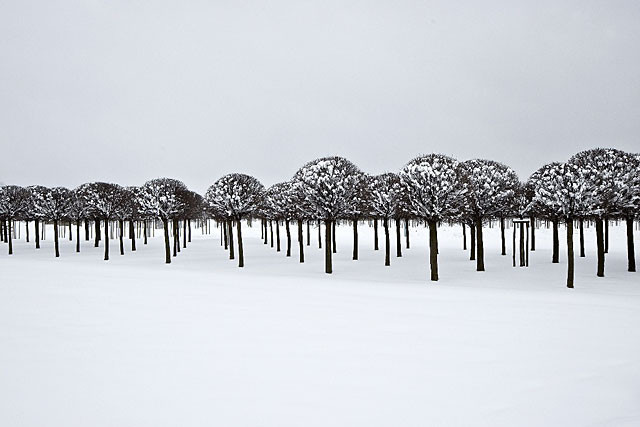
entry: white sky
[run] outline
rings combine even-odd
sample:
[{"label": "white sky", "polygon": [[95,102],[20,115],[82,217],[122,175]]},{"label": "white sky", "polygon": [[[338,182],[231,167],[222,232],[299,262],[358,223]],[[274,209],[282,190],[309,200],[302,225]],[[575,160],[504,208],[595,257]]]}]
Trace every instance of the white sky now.
[{"label": "white sky", "polygon": [[640,1],[497,1],[493,2],[361,1],[192,1],[0,0],[0,181],[6,183],[75,186],[88,181],[105,180],[133,186],[160,175],[178,178],[200,193],[224,173],[241,172],[254,175],[266,185],[287,179],[306,161],[325,155],[344,155],[370,174],[397,170],[419,153],[441,152],[461,159],[484,157],[510,164],[524,180],[534,169],[549,161],[562,161],[578,150],[602,145],[640,152]]}]

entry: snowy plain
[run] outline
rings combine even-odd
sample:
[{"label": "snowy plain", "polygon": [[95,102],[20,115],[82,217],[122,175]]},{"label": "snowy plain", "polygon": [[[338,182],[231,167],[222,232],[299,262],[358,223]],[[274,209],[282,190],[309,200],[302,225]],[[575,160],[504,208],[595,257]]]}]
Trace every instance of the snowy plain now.
[{"label": "snowy plain", "polygon": [[219,228],[206,235],[193,231],[193,242],[169,265],[164,264],[161,230],[133,254],[125,240],[125,256],[119,256],[117,240],[111,240],[111,261],[102,261],[103,249],[83,240],[81,254],[75,254],[75,242],[61,240],[61,258],[54,259],[52,230],[37,252],[31,243],[16,240],[13,255],[0,254],[0,426],[615,426],[640,426],[640,273],[627,273],[624,228],[612,226],[605,278],[595,277],[595,238],[592,227],[586,230],[587,258],[576,258],[576,289],[565,289],[566,262],[563,227],[561,231],[561,264],[551,264],[551,230],[537,229],[537,250],[530,255],[530,268],[512,268],[510,254],[500,257],[498,228],[485,229],[486,272],[478,273],[463,246],[460,227],[440,228],[440,282],[428,282],[428,244],[426,228],[411,229],[411,249],[403,248],[403,258],[396,258],[393,233],[391,267],[384,267],[384,250],[373,251],[372,228],[360,226],[360,261],[351,261],[351,228],[339,227],[333,275],[323,274],[323,251],[317,247],[317,230],[313,229],[304,264],[298,263],[295,224],[292,228],[292,257],[276,250],[262,244],[259,227],[243,227],[246,266],[240,270],[219,244]]}]

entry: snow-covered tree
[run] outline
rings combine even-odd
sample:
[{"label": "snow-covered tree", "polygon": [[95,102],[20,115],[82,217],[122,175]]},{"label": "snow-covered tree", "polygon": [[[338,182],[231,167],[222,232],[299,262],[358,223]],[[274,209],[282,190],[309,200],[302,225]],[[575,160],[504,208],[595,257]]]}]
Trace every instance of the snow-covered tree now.
[{"label": "snow-covered tree", "polygon": [[532,203],[540,208],[547,217],[560,218],[565,222],[567,235],[567,250],[568,268],[566,285],[570,288],[574,288],[574,260],[573,237],[574,219],[585,217],[589,211],[594,193],[594,189],[583,175],[584,171],[573,163],[552,163],[541,169],[536,181]]},{"label": "snow-covered tree", "polygon": [[3,222],[6,221],[8,245],[8,251],[9,255],[13,255],[13,249],[12,226],[14,220],[21,219],[27,212],[30,206],[30,192],[25,188],[13,185],[9,185],[0,187],[0,218]]},{"label": "snow-covered tree", "polygon": [[146,182],[143,186],[140,196],[140,200],[142,212],[150,218],[160,219],[163,222],[165,247],[165,263],[171,263],[171,253],[169,241],[169,220],[180,216],[185,208],[184,201],[181,196],[182,192],[188,191],[187,187],[180,181],[168,178],[158,178]]},{"label": "snow-covered tree", "polygon": [[447,219],[456,219],[460,217],[466,202],[465,197],[465,189],[461,181],[459,164],[457,160],[443,155],[431,154],[413,159],[403,168],[399,175],[400,179],[400,186],[406,197],[406,207],[413,216],[426,220],[430,230],[430,258],[431,280],[438,281],[438,268],[437,259],[438,247],[437,230],[438,222]]},{"label": "snow-covered tree", "polygon": [[506,207],[512,205],[512,199],[519,184],[518,176],[512,169],[505,165],[491,160],[475,159],[460,163],[460,173],[466,196],[466,211],[464,215],[468,216],[473,222],[475,226],[477,251],[477,271],[484,271],[483,222],[490,219],[499,217]]},{"label": "snow-covered tree", "polygon": [[384,173],[384,174],[373,176],[369,178],[369,192],[370,196],[369,203],[370,215],[375,219],[382,219],[385,237],[385,266],[390,266],[390,249],[389,222],[396,214],[398,208],[398,204],[401,197],[400,178],[397,174],[391,173]]},{"label": "snow-covered tree", "polygon": [[31,192],[33,199],[33,206],[37,213],[38,217],[48,220],[53,221],[54,227],[54,240],[55,256],[59,258],[59,241],[58,234],[59,221],[67,217],[70,208],[73,201],[73,194],[71,190],[61,187],[48,188],[37,186],[39,187],[31,187]]},{"label": "snow-covered tree", "polygon": [[608,251],[608,227],[609,219],[618,215],[620,208],[620,199],[632,177],[633,172],[629,167],[630,156],[620,150],[608,148],[597,148],[576,153],[568,162],[574,164],[581,169],[583,175],[589,186],[594,188],[593,202],[589,209],[589,214],[594,220],[596,224],[596,236],[598,264],[597,269],[597,277],[604,277],[605,271],[605,255]]},{"label": "snow-covered tree", "polygon": [[332,274],[332,233],[331,229],[334,222],[351,214],[353,210],[353,200],[357,198],[361,189],[362,173],[354,164],[342,157],[326,157],[309,162],[297,171],[292,180],[295,184],[299,186],[305,197],[305,201],[312,210],[315,218],[325,221],[325,273]]},{"label": "snow-covered tree", "polygon": [[210,206],[216,211],[221,213],[228,221],[228,230],[230,241],[232,241],[232,226],[234,221],[236,221],[238,241],[239,267],[244,267],[244,258],[242,236],[241,223],[242,219],[251,217],[258,208],[261,201],[264,187],[258,180],[251,176],[243,174],[229,174],[221,178],[209,187],[205,195],[205,199]]}]

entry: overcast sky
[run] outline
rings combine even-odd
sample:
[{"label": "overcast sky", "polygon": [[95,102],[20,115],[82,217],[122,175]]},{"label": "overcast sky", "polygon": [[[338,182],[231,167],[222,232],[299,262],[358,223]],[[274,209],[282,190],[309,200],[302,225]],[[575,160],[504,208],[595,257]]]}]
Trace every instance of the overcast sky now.
[{"label": "overcast sky", "polygon": [[504,162],[514,168],[523,179],[544,163],[566,160],[574,152],[599,145],[640,152],[640,1],[503,1],[497,2],[357,1],[231,1],[0,0],[0,182],[22,185],[37,184],[74,187],[84,182],[100,180],[135,186],[160,175],[178,178],[200,193],[225,173],[240,172],[254,175],[266,185],[287,179],[306,161],[326,155],[344,155],[370,174],[397,170],[416,155],[437,152],[463,159],[482,157]]}]

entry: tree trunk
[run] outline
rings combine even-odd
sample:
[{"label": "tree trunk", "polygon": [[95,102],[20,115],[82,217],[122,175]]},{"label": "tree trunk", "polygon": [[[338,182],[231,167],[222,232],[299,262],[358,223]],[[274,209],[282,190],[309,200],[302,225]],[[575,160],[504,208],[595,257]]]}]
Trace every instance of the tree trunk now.
[{"label": "tree trunk", "polygon": [[178,230],[176,218],[172,219],[172,226],[173,246],[173,257],[177,256],[178,247],[177,236]]},{"label": "tree trunk", "polygon": [[608,253],[609,245],[609,218],[604,217],[604,253],[606,254]]},{"label": "tree trunk", "polygon": [[29,221],[27,220],[26,219],[25,224],[26,237],[26,241],[28,244],[30,240],[29,239]]},{"label": "tree trunk", "polygon": [[531,217],[530,219],[531,235],[531,251],[535,251],[536,244],[535,241],[535,217]]},{"label": "tree trunk", "polygon": [[183,219],[183,238],[182,240],[183,244],[183,248],[186,248],[187,246],[187,220],[185,219]]},{"label": "tree trunk", "polygon": [[476,241],[477,245],[477,271],[485,271],[484,260],[483,236],[482,218],[478,218],[476,221],[476,227],[477,237]]},{"label": "tree trunk", "polygon": [[634,243],[634,233],[633,229],[634,221],[633,217],[627,217],[626,220],[627,244],[628,260],[628,272],[636,272],[635,254]]},{"label": "tree trunk", "polygon": [[69,234],[69,241],[73,241],[72,234],[72,221],[70,221],[68,222]]},{"label": "tree trunk", "polygon": [[280,241],[279,224],[279,220],[276,220],[276,248],[277,252],[280,252],[281,250]]},{"label": "tree trunk", "polygon": [[80,221],[79,219],[76,223],[76,252],[79,253],[80,251]]},{"label": "tree trunk", "polygon": [[438,247],[437,226],[437,222],[434,220],[428,220],[429,230],[429,235],[430,257],[430,263],[431,281],[439,281],[438,268]]},{"label": "tree trunk", "polygon": [[331,231],[332,229],[332,225],[330,220],[325,220],[325,273],[330,274],[332,273],[332,256],[331,243],[332,235]]},{"label": "tree trunk", "polygon": [[474,224],[470,224],[470,260],[476,260],[476,231],[475,226]]},{"label": "tree trunk", "polygon": [[85,217],[84,221],[85,235],[85,241],[89,241],[90,237],[90,226],[89,222]]},{"label": "tree trunk", "polygon": [[104,260],[107,261],[109,260],[109,238],[108,234],[109,226],[109,221],[108,219],[104,219],[104,228],[105,232],[104,245],[105,249],[104,254]]},{"label": "tree trunk", "polygon": [[12,235],[11,229],[12,225],[12,220],[10,217],[7,221],[8,241],[8,254],[11,255],[13,254]]},{"label": "tree trunk", "polygon": [[603,230],[603,220],[600,218],[596,218],[595,222],[596,228],[597,252],[597,277],[604,277],[605,261],[604,239]]},{"label": "tree trunk", "polygon": [[[100,220],[95,218],[94,222],[95,232],[95,236],[94,247],[99,247],[99,243],[101,239],[101,231]],[[106,229],[105,231],[105,236],[106,234]]]},{"label": "tree trunk", "polygon": [[525,235],[524,237],[525,231],[525,225],[524,223],[520,223],[519,228],[520,228],[519,239],[519,251],[520,267],[524,267],[525,265]]},{"label": "tree trunk", "polygon": [[504,218],[501,217],[500,220],[501,241],[501,255],[505,256],[506,254],[506,250],[505,231],[505,223]]},{"label": "tree trunk", "polygon": [[336,222],[334,219],[332,222],[332,233],[331,231],[332,239],[332,243],[333,253],[336,253],[337,251],[336,238]]},{"label": "tree trunk", "polygon": [[512,223],[513,228],[512,243],[512,263],[513,267],[516,267],[516,224]]},{"label": "tree trunk", "polygon": [[400,220],[396,218],[395,223],[396,227],[396,253],[397,257],[402,257],[402,247],[401,243],[400,226]]},{"label": "tree trunk", "polygon": [[374,250],[379,250],[379,246],[378,229],[378,222],[377,218],[375,219],[374,220]]},{"label": "tree trunk", "polygon": [[408,249],[410,249],[410,239],[409,220],[407,219],[405,219],[405,229],[406,247]]},{"label": "tree trunk", "polygon": [[[54,220],[54,241],[55,257],[59,257],[60,256],[59,249],[59,245],[58,226],[58,220]],[[45,222],[45,226],[46,228],[46,224]]]},{"label": "tree trunk", "polygon": [[585,257],[584,236],[584,225],[582,217],[579,221],[579,235],[580,253],[580,257]]},{"label": "tree trunk", "polygon": [[36,249],[39,249],[40,247],[40,229],[39,224],[40,226],[40,221],[39,219],[35,219],[34,222],[35,228],[34,233],[35,231],[35,245]]},{"label": "tree trunk", "polygon": [[265,218],[264,221],[263,225],[264,237],[264,244],[267,245],[268,243],[268,229],[267,222],[268,222]]},{"label": "tree trunk", "polygon": [[310,222],[308,221],[306,221],[307,240],[307,246],[310,246]]},{"label": "tree trunk", "polygon": [[147,230],[147,222],[146,218],[143,222],[143,231],[144,239],[143,244],[146,245],[147,245],[148,241],[147,240],[148,231]]},{"label": "tree trunk", "polygon": [[463,242],[463,250],[467,250],[467,245],[466,230],[466,226],[463,222],[462,226]]},{"label": "tree trunk", "polygon": [[559,241],[558,224],[558,220],[553,219],[552,224],[553,229],[552,256],[552,263],[559,263]]},{"label": "tree trunk", "polygon": [[131,248],[132,252],[137,250],[136,249],[136,242],[135,229],[133,220],[129,220],[129,235],[131,242]]},{"label": "tree trunk", "polygon": [[221,232],[223,236],[224,244],[224,249],[227,250],[229,246],[228,243],[228,226],[226,220],[225,220],[220,224],[221,228]]},{"label": "tree trunk", "polygon": [[271,220],[269,220],[270,234],[270,247],[273,248],[274,246],[273,226],[273,221]]},{"label": "tree trunk", "polygon": [[287,239],[287,247],[286,256],[289,257],[291,256],[291,242],[290,227],[290,223],[289,219],[286,219],[285,222],[286,233]]},{"label": "tree trunk", "polygon": [[390,236],[389,229],[388,218],[384,218],[383,220],[383,224],[385,235],[385,266],[390,266]]},{"label": "tree trunk", "polygon": [[233,232],[233,224],[231,220],[227,221],[228,229],[229,249],[229,259],[231,260],[235,259],[234,247]]},{"label": "tree trunk", "polygon": [[239,267],[244,267],[244,263],[243,244],[241,226],[241,219],[238,219],[236,223],[237,225],[237,231],[238,247]]},{"label": "tree trunk", "polygon": [[322,245],[321,230],[321,222],[322,221],[318,220],[318,244],[320,249],[322,249]]},{"label": "tree trunk", "polygon": [[354,260],[358,260],[358,221],[354,219],[353,222],[353,252],[352,259]]},{"label": "tree trunk", "polygon": [[[299,255],[299,259],[300,263],[304,263],[304,248],[303,227],[303,223],[302,219],[298,219],[298,235]],[[309,230],[309,226],[307,221],[307,233]],[[309,233],[308,232],[307,237],[309,237]]]},{"label": "tree trunk", "polygon": [[124,255],[124,246],[123,237],[124,233],[123,230],[124,226],[124,222],[121,218],[119,221],[119,242],[120,254],[123,255]]},{"label": "tree trunk", "polygon": [[567,237],[567,260],[568,264],[567,277],[567,288],[574,288],[574,258],[573,235],[573,220],[569,218],[566,222],[567,231],[566,229]]},{"label": "tree trunk", "polygon": [[170,249],[169,232],[168,220],[164,218],[162,219],[164,232],[165,252],[165,263],[170,264],[171,262],[171,253]]},{"label": "tree trunk", "polygon": [[265,235],[264,224],[265,220],[263,219],[261,219],[261,239],[264,239]]},{"label": "tree trunk", "polygon": [[192,232],[191,225],[191,220],[189,219],[187,220],[188,224],[188,241],[190,244],[191,240],[191,236]]}]

